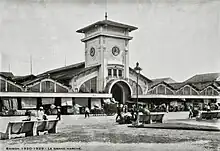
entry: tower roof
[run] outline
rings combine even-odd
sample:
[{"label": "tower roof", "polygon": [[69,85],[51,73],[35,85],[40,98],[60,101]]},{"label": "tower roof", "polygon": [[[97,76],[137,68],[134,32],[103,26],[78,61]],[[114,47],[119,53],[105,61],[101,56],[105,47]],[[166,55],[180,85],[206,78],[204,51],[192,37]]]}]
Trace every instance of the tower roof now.
[{"label": "tower roof", "polygon": [[130,32],[134,30],[139,29],[137,27],[128,25],[121,23],[109,20],[106,19],[106,20],[99,21],[90,25],[80,29],[75,32],[82,33],[84,33],[90,29],[96,27],[94,26],[102,25],[100,26],[104,25],[108,25],[111,26],[118,27],[126,29]]}]

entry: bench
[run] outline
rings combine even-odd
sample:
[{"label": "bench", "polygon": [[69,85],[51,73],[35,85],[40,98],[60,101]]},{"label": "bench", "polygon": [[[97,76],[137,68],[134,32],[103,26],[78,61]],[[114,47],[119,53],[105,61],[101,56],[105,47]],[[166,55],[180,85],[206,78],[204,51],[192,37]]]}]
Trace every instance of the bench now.
[{"label": "bench", "polygon": [[154,122],[157,123],[163,123],[163,118],[165,114],[163,113],[150,113],[150,115],[147,115],[139,114],[139,122],[144,122],[146,124],[150,124]]},{"label": "bench", "polygon": [[45,120],[43,121],[38,121],[37,124],[37,135],[39,135],[39,132],[43,132],[48,131],[48,133],[56,133],[56,126],[58,122],[58,120]]},{"label": "bench", "polygon": [[21,134],[25,134],[25,137],[30,136],[34,136],[39,134],[39,132],[49,131],[47,132],[50,133],[56,133],[56,128],[58,121],[59,120],[46,120],[42,121],[13,121],[9,122],[6,131],[6,133],[1,133],[1,139],[11,139],[13,134],[17,135]]},{"label": "bench", "polygon": [[205,120],[212,119],[220,119],[220,111],[200,111],[200,115],[199,115],[198,119],[207,119]]}]

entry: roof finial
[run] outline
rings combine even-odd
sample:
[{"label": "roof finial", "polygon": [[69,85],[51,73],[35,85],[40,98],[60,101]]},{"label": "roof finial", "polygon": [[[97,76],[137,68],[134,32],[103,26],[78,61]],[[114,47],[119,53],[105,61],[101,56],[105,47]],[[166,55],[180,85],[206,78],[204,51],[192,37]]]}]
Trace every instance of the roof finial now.
[{"label": "roof finial", "polygon": [[32,65],[33,67],[32,58],[32,53],[30,56],[30,74],[32,75],[33,74],[32,69],[33,71],[32,67],[33,69]]},{"label": "roof finial", "polygon": [[107,20],[107,0],[105,0],[105,20]]},{"label": "roof finial", "polygon": [[107,20],[107,12],[105,12],[105,20]]}]

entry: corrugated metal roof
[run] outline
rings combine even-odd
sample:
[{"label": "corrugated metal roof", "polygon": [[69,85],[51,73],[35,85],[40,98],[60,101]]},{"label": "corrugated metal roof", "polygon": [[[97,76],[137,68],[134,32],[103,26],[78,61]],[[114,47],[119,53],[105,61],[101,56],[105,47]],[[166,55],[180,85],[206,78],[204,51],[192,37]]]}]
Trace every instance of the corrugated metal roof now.
[{"label": "corrugated metal roof", "polygon": [[83,63],[80,63],[72,65],[65,67],[52,70],[51,70],[39,75],[34,79],[30,81],[27,81],[22,84],[27,85],[29,85],[36,82],[46,78],[50,78],[54,80],[56,80],[62,83],[63,83],[63,81],[72,79],[75,76],[79,74],[87,71],[90,70],[97,68],[99,65],[86,68],[85,67],[84,61]]},{"label": "corrugated metal roof", "polygon": [[150,83],[149,88],[151,89],[160,84],[163,84],[172,89],[174,89],[171,85],[163,81],[156,81],[158,82],[154,82]]},{"label": "corrugated metal roof", "polygon": [[12,72],[0,72],[0,75],[5,77],[6,78],[11,78],[11,80],[14,76]]},{"label": "corrugated metal roof", "polygon": [[214,82],[205,82],[201,83],[199,82],[197,83],[193,83],[191,84],[195,86],[195,87],[201,91],[202,90],[208,87],[209,86],[211,86],[217,88],[214,84]]},{"label": "corrugated metal roof", "polygon": [[173,86],[173,89],[177,90],[185,85],[185,83],[171,83],[169,84],[172,88]]},{"label": "corrugated metal roof", "polygon": [[59,68],[58,68],[44,72],[44,73],[37,75],[37,77],[45,76],[46,75],[50,74],[54,74],[58,72],[61,72],[70,70],[74,69],[83,68],[85,67],[85,62],[79,62],[81,63],[74,64],[67,66]]},{"label": "corrugated metal roof", "polygon": [[12,79],[15,81],[22,84],[27,81],[29,81],[34,79],[37,77],[35,75],[31,74],[32,75],[20,76],[16,76]]},{"label": "corrugated metal roof", "polygon": [[211,82],[212,80],[212,82],[217,80],[220,76],[220,73],[207,73],[205,74],[198,74],[192,77],[185,81],[187,83],[192,83],[203,82],[201,83],[206,82]]},{"label": "corrugated metal roof", "polygon": [[176,83],[176,81],[169,77],[165,77],[167,78],[161,78],[151,79],[152,81],[156,83],[161,82],[172,83]]}]

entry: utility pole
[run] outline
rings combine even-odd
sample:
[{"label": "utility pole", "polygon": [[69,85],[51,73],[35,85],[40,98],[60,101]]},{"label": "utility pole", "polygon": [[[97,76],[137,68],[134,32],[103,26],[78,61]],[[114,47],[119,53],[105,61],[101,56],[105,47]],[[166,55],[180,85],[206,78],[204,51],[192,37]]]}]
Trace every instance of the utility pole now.
[{"label": "utility pole", "polygon": [[107,20],[107,0],[105,0],[105,20]]},{"label": "utility pole", "polygon": [[65,68],[66,66],[66,54],[65,56]]},{"label": "utility pole", "polygon": [[30,74],[34,73],[32,71],[32,55],[30,55]]},{"label": "utility pole", "polygon": [[11,71],[10,66],[10,62],[8,67],[10,68],[8,68],[9,72]]}]

